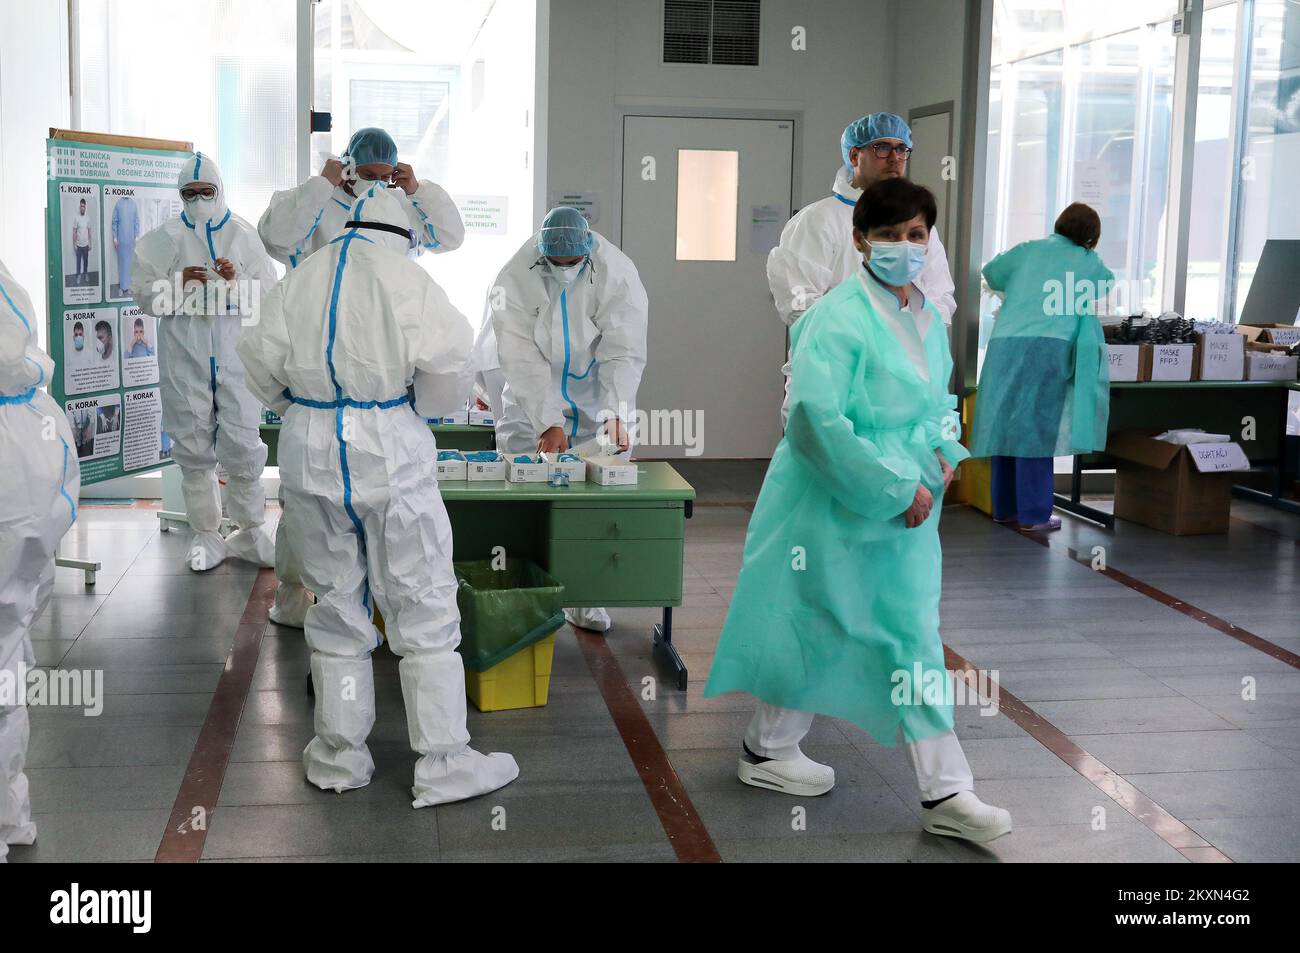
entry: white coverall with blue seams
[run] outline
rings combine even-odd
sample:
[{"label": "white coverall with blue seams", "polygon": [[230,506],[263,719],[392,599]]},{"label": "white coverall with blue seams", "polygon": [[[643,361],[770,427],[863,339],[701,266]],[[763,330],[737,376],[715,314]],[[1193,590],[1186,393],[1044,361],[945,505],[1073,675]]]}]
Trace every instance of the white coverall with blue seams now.
[{"label": "white coverall with blue seams", "polygon": [[348,219],[359,222],[287,275],[265,302],[260,323],[239,344],[252,388],[272,409],[284,415],[278,457],[286,508],[280,531],[302,560],[303,580],[318,597],[304,620],[316,700],[315,736],[303,754],[307,779],[320,788],[340,791],[367,785],[375,768],[366,744],[375,716],[371,653],[380,642],[371,618],[374,603],[384,615],[387,641],[397,655],[411,744],[418,753],[413,791],[415,807],[457,800],[492,791],[516,778],[519,768],[508,754],[483,755],[469,747],[458,607],[450,524],[436,482],[436,443],[424,420],[409,407],[408,388],[413,386],[422,415],[446,414],[462,399],[468,384],[469,324],[427,274],[405,256],[408,245],[404,211],[390,190],[375,189],[358,201]]},{"label": "white coverall with blue seams", "polygon": [[[265,495],[261,480],[268,450],[260,438],[261,406],[245,386],[243,367],[234,350],[245,322],[255,322],[262,298],[279,279],[254,228],[227,208],[221,174],[211,157],[198,152],[181,168],[178,189],[194,184],[214,187],[215,199],[185,202],[185,212],[143,236],[137,244],[132,268],[135,300],[142,310],[158,318],[159,364],[163,427],[173,440],[172,457],[180,468],[188,520],[195,535],[187,558],[193,569],[211,569],[229,555],[269,567],[275,547],[265,529]],[[218,463],[226,470],[227,511],[239,530],[225,540],[219,535],[222,502],[217,475]],[[181,289],[181,277],[186,267],[207,267],[209,280],[201,288]],[[218,259],[227,259],[235,268],[235,280],[227,283],[214,272]]]},{"label": "white coverall with blue seams", "polygon": [[80,478],[71,429],[62,408],[42,389],[50,379],[54,362],[36,345],[31,300],[0,261],[0,498],[4,501],[0,513],[0,863],[4,862],[10,844],[32,844],[36,835],[24,769],[30,730],[26,704],[26,671],[35,665],[29,632],[50,599],[54,580],[54,555],[58,543],[76,518]]}]

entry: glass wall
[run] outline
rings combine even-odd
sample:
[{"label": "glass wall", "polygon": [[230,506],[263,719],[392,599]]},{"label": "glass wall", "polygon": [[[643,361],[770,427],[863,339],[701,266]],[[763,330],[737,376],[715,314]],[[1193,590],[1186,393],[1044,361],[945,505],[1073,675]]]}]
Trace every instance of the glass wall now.
[{"label": "glass wall", "polygon": [[468,224],[465,245],[458,251],[440,255],[421,254],[419,262],[447,292],[453,304],[477,325],[483,318],[487,292],[500,268],[533,232],[533,195],[535,4],[532,0],[462,0],[458,3],[414,4],[406,0],[321,0],[314,4],[314,110],[332,114],[332,131],[312,136],[312,169],[317,172],[327,158],[342,154],[353,131],[370,125],[387,129],[397,142],[400,161],[410,164],[420,179],[431,179],[452,194]]},{"label": "glass wall", "polygon": [[1235,130],[1233,85],[1237,55],[1239,6],[1235,1],[1206,11],[1203,18],[1197,97],[1194,164],[1185,311],[1189,317],[1208,319],[1222,316],[1226,288],[1223,279],[1227,265],[1230,212],[1236,168],[1232,138]]},{"label": "glass wall", "polygon": [[267,205],[273,191],[295,185],[296,149],[296,89],[295,0],[187,0],[183,12],[170,0],[79,0],[76,7],[79,36],[79,97],[82,130],[185,141],[191,141],[197,150],[217,156],[232,210],[254,224]]},{"label": "glass wall", "polygon": [[[1192,181],[1183,185],[1190,197],[1188,265],[1185,276],[1166,274],[1167,248],[1177,236],[1168,234],[1171,170],[1182,160],[1173,138],[1175,92],[1186,80],[1176,73],[1178,42],[1171,25],[1182,4],[1176,0],[996,0],[990,109],[989,194],[984,259],[1023,241],[1049,234],[1055,213],[1072,200],[1096,206],[1104,224],[1099,253],[1120,280],[1124,310],[1159,312],[1173,303],[1177,289],[1165,283],[1170,277],[1186,282],[1184,311],[1190,317],[1239,319],[1266,239],[1300,239],[1300,189],[1294,188],[1300,168],[1300,3],[1295,0],[1205,0],[1198,45],[1200,66],[1194,81],[1196,116]],[[981,315],[981,341],[987,337],[987,314]]]},{"label": "glass wall", "polygon": [[[1292,0],[1254,0],[1248,13],[1249,33],[1244,104],[1245,126],[1240,164],[1240,200],[1236,212],[1236,243],[1233,267],[1236,281],[1230,302],[1232,313],[1239,319],[1266,239],[1300,239],[1300,105],[1300,4]],[[1294,315],[1279,315],[1278,321],[1295,320]]]}]

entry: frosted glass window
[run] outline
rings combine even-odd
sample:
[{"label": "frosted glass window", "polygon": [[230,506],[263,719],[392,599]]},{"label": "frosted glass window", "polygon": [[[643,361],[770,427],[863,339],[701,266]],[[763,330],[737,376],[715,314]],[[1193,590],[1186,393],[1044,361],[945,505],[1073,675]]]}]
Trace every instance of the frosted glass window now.
[{"label": "frosted glass window", "polygon": [[735,261],[738,212],[738,152],[722,150],[678,150],[678,167],[676,261]]}]

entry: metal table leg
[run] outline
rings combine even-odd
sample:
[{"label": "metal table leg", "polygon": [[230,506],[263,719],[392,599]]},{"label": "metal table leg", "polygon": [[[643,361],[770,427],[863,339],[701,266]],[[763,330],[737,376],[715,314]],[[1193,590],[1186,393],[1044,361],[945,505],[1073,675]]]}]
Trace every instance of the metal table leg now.
[{"label": "metal table leg", "polygon": [[56,557],[55,563],[58,567],[78,569],[85,573],[85,585],[89,588],[94,586],[96,582],[96,573],[103,567],[99,561],[93,561],[60,557]]},{"label": "metal table leg", "polygon": [[687,691],[688,673],[685,665],[672,642],[672,609],[664,606],[662,623],[653,627],[653,648],[655,657],[666,663],[675,677],[678,691]]}]

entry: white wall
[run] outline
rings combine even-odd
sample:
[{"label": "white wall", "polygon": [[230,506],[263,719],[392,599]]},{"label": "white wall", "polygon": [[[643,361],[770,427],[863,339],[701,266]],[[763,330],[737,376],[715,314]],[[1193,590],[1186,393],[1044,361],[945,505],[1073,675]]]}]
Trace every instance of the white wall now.
[{"label": "white wall", "polygon": [[32,297],[42,342],[45,338],[45,154],[49,128],[69,126],[69,99],[66,3],[23,0],[0,0],[0,258]]},{"label": "white wall", "polygon": [[[620,109],[657,106],[711,110],[722,116],[740,110],[782,110],[797,117],[794,194],[796,208],[828,194],[839,160],[839,137],[846,123],[869,112],[892,108],[894,50],[890,40],[896,0],[763,0],[759,68],[662,65],[662,0],[550,0],[546,175],[548,190],[586,190],[599,192],[603,204],[597,229],[617,240],[620,168]],[[791,48],[791,30],[797,25],[806,29],[807,51],[798,53]]]}]

